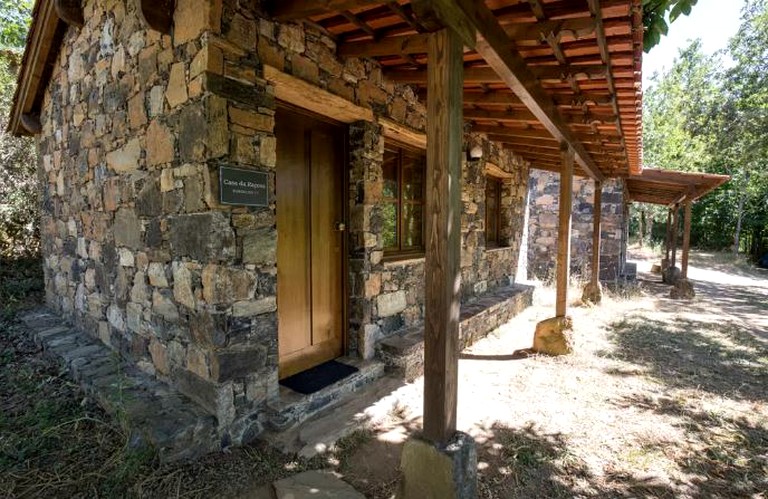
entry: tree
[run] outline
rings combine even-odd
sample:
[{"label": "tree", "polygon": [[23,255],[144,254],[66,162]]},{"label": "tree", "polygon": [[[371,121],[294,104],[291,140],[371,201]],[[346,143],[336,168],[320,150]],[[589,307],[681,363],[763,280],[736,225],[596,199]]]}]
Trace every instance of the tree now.
[{"label": "tree", "polygon": [[21,254],[31,255],[36,253],[39,245],[37,221],[38,217],[38,191],[36,183],[36,158],[33,143],[30,138],[13,137],[7,130],[9,116],[16,85],[16,72],[19,66],[22,51],[26,38],[31,10],[31,0],[0,0],[0,256],[17,256]]},{"label": "tree", "polygon": [[[668,24],[674,22],[682,14],[689,15],[697,0],[643,0],[642,4],[643,12],[643,23],[645,32],[644,37],[644,51],[647,53],[656,45],[660,42],[662,36],[668,34]],[[668,16],[669,22],[666,21]]]},{"label": "tree", "polygon": [[0,48],[7,49],[19,49],[24,47],[30,23],[32,6],[32,0],[0,0]]},{"label": "tree", "polygon": [[700,246],[748,251],[755,257],[768,248],[768,138],[765,132],[768,128],[768,9],[766,0],[752,0],[747,3],[742,16],[742,25],[730,44],[728,53],[735,63],[730,69],[722,70],[721,53],[710,56],[703,54],[697,40],[681,51],[670,70],[654,77],[652,87],[646,90],[644,102],[644,165],[679,170],[729,174],[732,178],[730,182],[694,205],[692,241]]}]

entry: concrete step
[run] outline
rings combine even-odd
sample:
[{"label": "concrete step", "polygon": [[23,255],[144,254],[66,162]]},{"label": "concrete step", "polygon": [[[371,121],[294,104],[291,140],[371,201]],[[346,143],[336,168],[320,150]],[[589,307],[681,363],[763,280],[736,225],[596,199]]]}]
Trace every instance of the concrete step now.
[{"label": "concrete step", "polygon": [[269,404],[267,423],[269,429],[276,432],[282,432],[300,424],[320,412],[350,397],[354,397],[358,391],[384,375],[385,369],[384,363],[376,360],[368,361],[350,357],[336,358],[338,362],[357,367],[358,371],[312,394],[301,394],[281,385],[278,400]]},{"label": "concrete step", "polygon": [[[532,304],[534,286],[515,284],[491,292],[468,304],[462,305],[460,318],[459,349],[463,350],[486,336],[492,331],[510,320]],[[387,366],[388,370],[410,382],[423,374],[424,366],[424,330],[422,325],[403,329],[379,342],[377,349],[378,356]]]},{"label": "concrete step", "polygon": [[119,418],[131,433],[130,440],[132,445],[152,445],[157,451],[162,462],[194,458],[221,448],[216,419],[168,385],[120,359],[120,357],[99,341],[71,327],[60,317],[43,307],[22,315],[21,320],[30,331],[37,344],[43,348],[45,354],[61,364],[88,395],[94,398],[108,413]]}]

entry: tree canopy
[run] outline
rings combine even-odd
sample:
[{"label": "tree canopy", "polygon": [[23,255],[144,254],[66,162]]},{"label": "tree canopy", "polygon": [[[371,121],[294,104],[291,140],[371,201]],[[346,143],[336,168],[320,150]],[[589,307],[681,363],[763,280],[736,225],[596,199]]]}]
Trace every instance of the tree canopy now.
[{"label": "tree canopy", "polygon": [[741,249],[756,255],[768,249],[768,132],[768,6],[766,0],[749,0],[742,13],[742,25],[724,53],[709,55],[703,53],[700,41],[696,40],[680,51],[671,69],[654,77],[644,96],[644,165],[679,170],[730,174],[733,180],[694,206],[693,241],[707,247]]},{"label": "tree canopy", "polygon": [[32,0],[0,0],[0,48],[7,49],[19,49],[24,47],[30,22],[32,5]]},{"label": "tree canopy", "polygon": [[661,37],[668,34],[668,24],[673,22],[683,14],[688,16],[698,0],[643,0],[642,4],[643,10],[643,23],[645,31],[644,36],[644,52],[648,52],[661,41]]}]

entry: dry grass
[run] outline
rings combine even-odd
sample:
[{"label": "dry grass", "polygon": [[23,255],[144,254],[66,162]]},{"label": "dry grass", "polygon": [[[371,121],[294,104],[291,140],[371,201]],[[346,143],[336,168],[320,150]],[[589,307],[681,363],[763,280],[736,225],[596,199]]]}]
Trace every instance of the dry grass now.
[{"label": "dry grass", "polygon": [[[694,254],[691,274],[700,297],[690,302],[675,302],[667,298],[669,289],[641,272],[650,265],[651,252],[640,254],[641,287],[606,292],[602,306],[578,305],[579,287],[571,289],[577,351],[568,357],[514,356],[515,351],[530,346],[534,323],[553,314],[553,293],[544,287],[537,293],[535,305],[463,354],[460,363],[458,427],[476,437],[479,459],[479,492],[481,498],[580,497],[764,497],[768,486],[768,318],[768,278],[757,270],[732,264],[720,255]],[[23,338],[12,320],[0,324],[2,346],[0,434],[0,496],[247,497],[262,485],[305,469],[335,469],[368,497],[391,497],[399,477],[397,469],[402,442],[420,428],[422,385],[418,382],[404,386],[392,395],[399,402],[375,431],[353,434],[329,454],[309,460],[286,456],[259,445],[210,456],[193,463],[159,466],[149,456],[132,454],[121,428],[89,403]]]}]

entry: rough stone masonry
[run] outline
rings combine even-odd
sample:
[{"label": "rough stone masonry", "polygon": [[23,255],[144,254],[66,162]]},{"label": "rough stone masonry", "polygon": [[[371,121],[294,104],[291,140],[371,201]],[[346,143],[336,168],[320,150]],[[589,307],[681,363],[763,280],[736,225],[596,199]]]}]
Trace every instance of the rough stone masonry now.
[{"label": "rough stone masonry", "polygon": [[[372,358],[377,341],[423,320],[423,259],[385,263],[382,234],[382,163],[387,131],[381,117],[418,132],[424,129],[425,111],[412,89],[385,81],[380,67],[370,60],[337,58],[335,40],[311,25],[274,22],[265,14],[262,3],[231,0],[178,0],[175,5],[172,37],[145,27],[133,2],[118,0],[83,0],[85,26],[68,27],[45,92],[39,138],[39,175],[43,190],[42,236],[47,303],[50,307],[146,373],[172,385],[216,418],[221,442],[241,443],[261,433],[269,407],[278,397],[276,222],[274,173],[276,166],[275,83],[265,78],[265,65],[373,112],[374,120],[351,123],[348,131],[349,239],[348,354]],[[462,297],[465,304],[514,281],[522,238],[529,165],[481,136],[466,136],[466,142],[483,146],[483,159],[464,162],[462,198]],[[218,169],[222,164],[269,174],[269,206],[257,209],[219,204]],[[502,246],[485,248],[485,183],[488,162],[506,174],[501,194]]]}]

